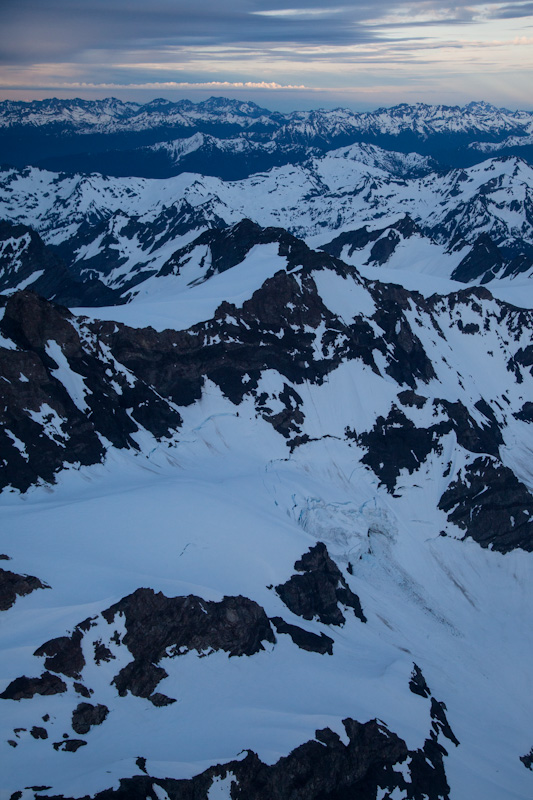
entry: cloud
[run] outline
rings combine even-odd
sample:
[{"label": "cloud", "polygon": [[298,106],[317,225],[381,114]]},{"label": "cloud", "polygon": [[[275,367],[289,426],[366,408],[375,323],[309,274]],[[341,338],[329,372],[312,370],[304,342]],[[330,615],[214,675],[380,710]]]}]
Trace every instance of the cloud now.
[{"label": "cloud", "polygon": [[[277,44],[312,45],[352,45],[383,40],[382,30],[387,26],[442,25],[460,25],[475,18],[477,11],[467,0],[441,3],[436,0],[412,0],[407,4],[398,0],[363,0],[330,6],[322,0],[289,0],[285,4],[279,0],[234,0],[230,3],[212,0],[124,0],[2,0],[2,64],[24,64],[69,61],[80,63],[91,59],[91,53],[98,52],[112,61],[117,53],[132,50],[156,50],[166,47],[203,47],[221,45],[273,46]],[[493,16],[524,16],[531,13],[532,3],[508,5],[486,0],[483,9],[494,7]]]},{"label": "cloud", "polygon": [[523,3],[511,5],[504,5],[491,11],[491,17],[494,19],[508,19],[521,18],[533,16],[533,2],[526,2],[528,3]]},{"label": "cloud", "polygon": [[321,0],[202,0],[88,0],[2,0],[1,57],[4,95],[11,86],[57,91],[85,91],[194,92],[271,92],[278,97],[296,97],[297,92],[325,91],[333,85],[348,92],[352,86],[388,85],[388,81],[405,91],[424,82],[443,87],[444,75],[483,75],[488,82],[498,76],[517,74],[522,87],[532,75],[526,47],[520,47],[526,26],[512,21],[533,14],[533,0],[484,0],[478,6],[467,0],[344,0],[333,0],[331,6]]},{"label": "cloud", "polygon": [[317,7],[303,14],[257,16],[267,9],[259,8],[254,0],[234,0],[231,4],[213,0],[153,0],[150,4],[140,0],[79,0],[75,3],[70,0],[3,0],[2,40],[3,62],[23,64],[68,59],[78,60],[83,53],[92,50],[117,51],[131,49],[149,50],[166,46],[195,46],[199,48],[209,45],[247,43],[252,44],[290,42],[310,43],[315,42],[348,43],[367,40],[371,34],[353,27],[352,21],[357,21],[359,14],[346,8],[332,14]]},{"label": "cloud", "polygon": [[167,82],[129,83],[128,84],[110,83],[68,82],[57,84],[54,88],[62,89],[101,90],[115,90],[119,89],[134,90],[154,90],[158,91],[175,90],[231,90],[248,89],[257,90],[311,90],[303,84],[297,85],[284,85],[274,82],[256,82],[250,81],[244,82],[212,81],[200,83],[167,81]]}]

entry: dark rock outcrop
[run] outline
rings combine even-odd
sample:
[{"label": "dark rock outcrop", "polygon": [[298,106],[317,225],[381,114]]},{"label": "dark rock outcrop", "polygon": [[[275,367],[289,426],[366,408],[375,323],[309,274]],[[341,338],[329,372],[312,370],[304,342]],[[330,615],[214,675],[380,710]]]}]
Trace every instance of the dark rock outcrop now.
[{"label": "dark rock outcrop", "polygon": [[483,277],[488,273],[487,278],[490,280],[497,271],[501,270],[504,263],[503,255],[488,233],[483,233],[476,240],[473,246],[469,252],[462,260],[452,273],[451,278],[464,283]]},{"label": "dark rock outcrop", "polygon": [[[81,337],[73,317],[67,309],[51,304],[28,290],[6,299],[3,318],[0,323],[0,333],[13,343],[13,349],[0,348],[0,372],[4,378],[0,383],[0,457],[6,466],[0,479],[0,488],[10,486],[24,491],[39,480],[53,482],[57,471],[68,465],[87,465],[99,463],[105,455],[104,438],[117,447],[139,449],[131,434],[144,427],[159,439],[175,431],[181,424],[180,414],[152,388],[128,373],[87,329]],[[68,371],[79,386],[78,396],[69,385]]]},{"label": "dark rock outcrop", "polygon": [[525,755],[520,757],[520,761],[524,764],[525,767],[530,770],[533,771],[533,749],[532,747],[528,754]]},{"label": "dark rock outcrop", "polygon": [[72,715],[72,727],[75,733],[82,735],[87,734],[92,726],[101,724],[107,717],[109,710],[105,705],[101,704],[93,705],[89,703],[79,703]]},{"label": "dark rock outcrop", "polygon": [[520,274],[527,272],[533,269],[533,259],[530,254],[520,254],[511,259],[511,260],[506,266],[502,276],[504,278],[511,276],[515,277]]},{"label": "dark rock outcrop", "polygon": [[[426,428],[418,428],[396,405],[392,406],[387,417],[379,416],[371,430],[358,436],[354,431],[346,429],[346,435],[357,440],[367,451],[361,461],[370,467],[390,492],[394,491],[398,477],[403,469],[411,474],[416,471],[432,452],[440,454],[442,450],[441,439],[452,431],[456,434],[458,444],[470,452],[489,454],[497,457],[503,440],[501,431],[489,406],[482,400],[476,404],[477,410],[483,414],[486,421],[485,425],[478,424],[460,401],[452,402],[436,398],[433,402],[435,413],[443,412],[448,418]],[[416,400],[416,404],[420,407],[420,400]]]},{"label": "dark rock outcrop", "polygon": [[16,700],[32,698],[35,694],[44,695],[51,695],[67,691],[67,686],[59,677],[48,672],[44,672],[39,678],[29,678],[25,676],[19,677],[12,681],[0,695],[0,699],[9,699]]},{"label": "dark rock outcrop", "polygon": [[418,428],[403,412],[393,405],[386,419],[379,415],[372,430],[358,436],[347,428],[346,436],[355,438],[367,451],[361,461],[369,466],[391,493],[394,491],[400,472],[404,469],[411,473],[417,470],[430,453],[441,451],[440,436],[451,429],[451,424],[440,423],[427,428]]},{"label": "dark rock outcrop", "polygon": [[426,681],[420,669],[417,664],[413,664],[413,670],[409,684],[409,688],[411,692],[424,698],[428,698],[431,693]]},{"label": "dark rock outcrop", "polygon": [[74,682],[73,687],[76,692],[82,696],[88,699],[92,696],[92,690],[89,689],[82,684],[78,682]]},{"label": "dark rock outcrop", "polygon": [[299,648],[316,653],[333,655],[333,639],[322,633],[318,635],[312,632],[305,630],[298,626],[293,625],[286,622],[280,617],[274,617],[271,620],[275,627],[278,634],[288,634],[292,640]]},{"label": "dark rock outcrop", "polygon": [[80,747],[88,745],[85,740],[77,739],[65,739],[62,741],[53,743],[54,750],[58,751],[60,750],[64,752],[76,752]]},{"label": "dark rock outcrop", "polygon": [[99,280],[95,278],[84,281],[76,280],[69,270],[65,262],[50,248],[45,245],[38,233],[24,224],[14,224],[5,220],[0,220],[0,292],[16,289],[21,284],[46,298],[66,306],[98,306],[113,305],[124,302],[119,293],[107,287]]},{"label": "dark rock outcrop", "polygon": [[79,625],[70,636],[63,636],[50,640],[38,648],[33,655],[38,656],[46,656],[45,665],[46,669],[54,672],[61,673],[68,677],[78,679],[81,677],[81,673],[85,664],[85,659],[83,654],[81,645],[83,633]]},{"label": "dark rock outcrop", "polygon": [[431,700],[431,707],[430,712],[432,721],[433,732],[435,740],[440,732],[454,744],[458,746],[460,743],[450,727],[445,711],[446,711],[446,706],[443,702],[439,701],[432,697]]},{"label": "dark rock outcrop", "polygon": [[[272,765],[264,764],[252,750],[242,759],[211,767],[192,779],[184,780],[153,778],[146,774],[120,780],[119,788],[102,791],[95,795],[95,800],[158,800],[162,790],[173,800],[207,800],[211,787],[221,780],[229,780],[231,796],[235,800],[349,800],[375,800],[379,789],[390,797],[397,789],[406,800],[449,800],[449,788],[446,778],[443,759],[446,751],[436,742],[428,738],[421,749],[410,751],[404,741],[374,719],[363,724],[346,718],[343,722],[349,743],[344,744],[338,734],[327,728],[316,731],[315,738],[301,745]],[[146,773],[145,759],[137,759],[138,767]],[[41,800],[60,800],[58,796],[43,795]]]},{"label": "dark rock outcrop", "polygon": [[113,684],[115,685],[120,696],[125,696],[129,692],[135,696],[146,698],[152,700],[155,689],[161,680],[168,677],[168,673],[161,667],[156,666],[147,659],[140,658],[133,661],[123,667],[113,680]]},{"label": "dark rock outcrop", "polygon": [[30,731],[30,733],[34,739],[38,739],[45,740],[48,738],[48,734],[45,728],[40,726],[33,726]]},{"label": "dark rock outcrop", "polygon": [[417,233],[421,233],[419,228],[408,214],[389,227],[369,231],[367,226],[353,231],[347,231],[334,238],[331,242],[321,246],[322,250],[340,259],[347,246],[347,258],[352,257],[355,251],[363,249],[370,243],[374,243],[366,263],[380,266],[387,262],[401,240],[410,238]]},{"label": "dark rock outcrop", "polygon": [[157,685],[168,673],[156,664],[165,656],[178,656],[195,649],[200,654],[222,650],[233,656],[253,655],[263,649],[263,641],[274,643],[275,639],[270,623],[263,609],[256,602],[241,596],[224,598],[219,602],[206,601],[194,596],[169,598],[150,589],[139,589],[102,613],[107,622],[111,623],[117,614],[124,614],[126,631],[122,641],[135,658],[119,672],[114,681],[120,694],[125,695],[129,691],[135,695],[151,699]]},{"label": "dark rock outcrop", "polygon": [[406,316],[414,307],[417,313],[431,313],[431,304],[416,292],[410,292],[399,286],[392,284],[382,284],[377,282],[368,288],[377,307],[372,319],[383,331],[383,335],[373,346],[386,357],[386,373],[401,386],[406,385],[416,392],[418,380],[426,384],[436,376],[434,366],[427,354],[420,338]]},{"label": "dark rock outcrop", "polygon": [[167,654],[177,655],[190,650],[201,652],[211,650],[224,650],[231,656],[251,655],[263,649],[262,641],[275,642],[274,635],[264,610],[255,602],[242,596],[226,597],[218,603],[193,596],[168,598],[160,592],[142,588],[124,598],[101,614],[108,622],[112,622],[117,614],[124,614],[126,633],[122,640],[135,658],[150,659],[154,664]]},{"label": "dark rock outcrop", "polygon": [[516,548],[520,548],[529,552],[533,552],[533,497],[524,485],[519,481],[511,470],[489,457],[479,457],[464,468],[456,479],[452,481],[440,499],[439,507],[447,513],[449,521],[455,524],[482,546],[504,553]]},{"label": "dark rock outcrop", "polygon": [[206,231],[199,236],[190,244],[175,252],[163,266],[158,274],[162,276],[170,274],[179,274],[182,267],[188,260],[192,251],[199,246],[207,246],[210,254],[209,265],[205,272],[204,281],[216,274],[224,272],[242,262],[248,253],[255,245],[279,242],[280,238],[293,239],[285,230],[278,228],[263,228],[249,219],[243,219],[234,225],[224,229],[217,228]]},{"label": "dark rock outcrop", "polygon": [[94,661],[98,666],[102,661],[107,662],[115,659],[115,657],[109,648],[100,641],[94,643]]},{"label": "dark rock outcrop", "polygon": [[14,604],[18,596],[24,596],[38,589],[44,589],[51,588],[34,576],[17,574],[0,568],[0,610],[7,610]]},{"label": "dark rock outcrop", "polygon": [[[123,615],[126,631],[121,641],[116,635],[110,638],[118,645],[125,645],[134,659],[121,669],[113,680],[121,697],[128,693],[149,699],[155,706],[167,705],[176,701],[154,690],[167,673],[158,663],[162,658],[180,656],[194,649],[203,656],[221,649],[230,656],[250,656],[264,649],[264,642],[276,643],[270,622],[262,608],[252,600],[241,596],[225,597],[219,602],[207,601],[195,596],[169,598],[150,589],[139,589],[101,613],[102,617],[111,624],[117,615]],[[88,699],[92,694],[80,681],[85,664],[82,646],[83,637],[90,631],[94,623],[93,619],[88,619],[77,625],[71,634],[50,640],[37,649],[34,655],[44,657],[46,669],[75,679],[74,689]],[[0,697],[18,699],[32,696],[36,693],[47,694],[66,690],[66,685],[55,675],[45,672],[41,679],[18,678],[10,684]],[[73,714],[73,728],[78,733],[87,733],[87,725],[101,724],[107,716],[107,708],[101,704],[79,703]],[[95,663],[112,662],[116,656],[98,639],[95,649]],[[328,651],[330,639],[309,633],[307,640]]]},{"label": "dark rock outcrop", "polygon": [[351,609],[362,622],[366,622],[358,596],[352,592],[340,570],[330,557],[324,544],[319,542],[298,560],[294,565],[295,570],[303,574],[294,575],[286,582],[275,587],[277,593],[288,608],[297,615],[309,620],[316,618],[324,624],[342,625],[347,621],[338,604]]}]

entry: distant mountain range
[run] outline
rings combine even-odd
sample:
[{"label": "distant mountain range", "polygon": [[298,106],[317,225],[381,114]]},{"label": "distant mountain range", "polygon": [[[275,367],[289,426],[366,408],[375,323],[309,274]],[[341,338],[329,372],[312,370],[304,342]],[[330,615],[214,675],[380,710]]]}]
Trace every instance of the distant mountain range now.
[{"label": "distant mountain range", "polygon": [[483,102],[473,102],[463,107],[419,104],[403,104],[387,109],[359,113],[344,109],[283,113],[270,111],[251,103],[212,97],[203,102],[155,100],[143,105],[111,99],[97,101],[75,100],[47,100],[28,103],[10,101],[0,102],[0,144],[5,162],[15,165],[31,164],[66,171],[97,171],[117,176],[169,177],[183,170],[197,171],[198,162],[193,159],[175,159],[175,153],[198,149],[198,142],[189,148],[183,143],[147,151],[151,146],[190,138],[199,132],[222,140],[237,139],[234,145],[216,144],[208,140],[201,145],[206,152],[219,149],[218,159],[210,152],[206,174],[239,178],[256,171],[307,158],[307,148],[332,149],[358,142],[366,142],[403,152],[415,151],[436,158],[444,167],[469,165],[483,159],[484,146],[499,145],[507,156],[511,147],[520,147],[522,158],[532,156],[533,112],[504,110]]}]

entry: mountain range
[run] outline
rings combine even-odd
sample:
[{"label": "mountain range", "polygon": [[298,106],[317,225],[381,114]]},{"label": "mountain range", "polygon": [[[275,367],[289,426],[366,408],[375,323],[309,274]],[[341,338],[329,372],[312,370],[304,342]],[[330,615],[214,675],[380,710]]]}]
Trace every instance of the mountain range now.
[{"label": "mountain range", "polygon": [[[288,113],[272,112],[253,103],[213,97],[203,102],[154,100],[144,105],[112,99],[93,101],[82,100],[6,101],[0,103],[0,144],[3,162],[17,166],[29,164],[59,171],[98,171],[114,176],[169,177],[198,164],[194,157],[176,159],[173,155],[189,147],[179,140],[208,135],[202,151],[209,154],[208,173],[224,178],[241,178],[260,170],[306,159],[309,147],[325,151],[360,142],[365,142],[401,152],[415,151],[427,156],[437,157],[445,168],[471,165],[482,160],[490,147],[501,148],[501,155],[511,155],[518,150],[523,158],[532,159],[533,113],[525,111],[512,111],[481,102],[473,102],[463,107],[405,103],[391,108],[359,113],[346,109],[299,111]],[[213,137],[226,143],[213,145]],[[230,157],[233,146],[240,155]],[[172,142],[170,149],[159,145]]]},{"label": "mountain range", "polygon": [[[8,157],[0,173],[0,508],[1,527],[0,796],[3,800],[455,800],[529,800],[532,791],[533,743],[531,704],[533,521],[532,167],[509,136],[527,137],[532,115],[474,103],[462,109],[418,105],[362,114],[342,111],[278,114],[250,104],[211,98],[207,103],[50,101],[0,104],[2,129],[43,145],[38,158],[72,138],[64,158],[94,158],[94,172],[52,171],[31,158]],[[81,140],[130,135],[122,165],[142,146],[148,174],[107,175],[95,166],[104,151],[75,151]],[[473,142],[505,143],[512,153],[488,157]],[[462,147],[477,156],[470,165],[445,165]],[[377,128],[395,141],[395,148],[378,145]],[[150,173],[158,153],[166,165],[158,178]],[[357,128],[367,141],[339,141]],[[404,151],[408,139],[429,145]],[[186,119],[190,136],[174,136]],[[253,172],[264,156],[273,162]]]}]

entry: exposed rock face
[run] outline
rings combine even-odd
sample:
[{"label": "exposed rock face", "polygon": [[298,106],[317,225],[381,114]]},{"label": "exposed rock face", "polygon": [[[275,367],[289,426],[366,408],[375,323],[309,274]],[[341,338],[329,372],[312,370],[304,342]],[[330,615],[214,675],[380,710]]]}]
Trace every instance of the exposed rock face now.
[{"label": "exposed rock face", "polygon": [[199,236],[190,244],[174,253],[161,269],[158,275],[178,274],[183,266],[187,261],[191,252],[197,247],[203,245],[207,246],[210,255],[208,267],[205,272],[204,281],[216,274],[223,272],[242,262],[252,247],[259,244],[268,244],[276,242],[291,242],[294,238],[284,230],[277,228],[263,228],[249,219],[244,219],[235,225],[228,228],[217,228],[209,230]]},{"label": "exposed rock face", "polygon": [[146,698],[154,702],[154,691],[161,680],[169,676],[164,669],[153,664],[148,660],[143,660],[139,659],[132,662],[123,667],[113,680],[113,684],[115,685],[120,696],[125,696],[129,692],[135,696]]},{"label": "exposed rock face", "polygon": [[441,423],[426,429],[419,428],[394,405],[387,416],[387,420],[379,416],[372,430],[357,437],[355,433],[347,430],[347,435],[357,439],[367,450],[362,462],[369,465],[390,492],[394,491],[397,479],[404,468],[410,473],[414,472],[432,451],[440,451],[440,436],[446,428],[451,429],[451,424]]},{"label": "exposed rock face", "polygon": [[341,625],[347,620],[338,605],[353,609],[354,613],[362,622],[366,622],[359,599],[351,590],[337,566],[330,558],[325,545],[320,542],[294,564],[294,568],[302,574],[294,575],[285,583],[275,587],[277,593],[292,612],[308,620],[316,618],[325,624]]},{"label": "exposed rock face", "polygon": [[323,633],[319,635],[305,630],[298,626],[287,623],[280,617],[274,617],[271,620],[279,634],[288,634],[296,645],[302,649],[323,654],[333,654],[333,640]]},{"label": "exposed rock face", "polygon": [[78,734],[82,735],[87,734],[92,726],[101,724],[106,718],[109,712],[108,708],[102,704],[93,705],[89,703],[80,703],[73,712],[72,717],[72,728]]},{"label": "exposed rock face", "polygon": [[[343,722],[349,742],[345,745],[338,735],[328,728],[316,731],[315,739],[301,745],[273,765],[265,765],[254,752],[249,751],[244,759],[212,767],[190,780],[155,779],[145,775],[120,780],[120,788],[106,790],[95,795],[95,800],[158,800],[163,790],[171,800],[207,800],[212,786],[224,779],[231,787],[231,797],[240,800],[336,800],[355,796],[359,800],[375,800],[379,790],[390,796],[398,789],[407,800],[418,800],[424,796],[429,800],[449,800],[449,791],[443,763],[444,748],[429,738],[420,750],[410,751],[404,741],[375,720],[362,724],[347,718]],[[42,800],[60,800],[43,793]],[[144,759],[141,769],[146,772]],[[69,740],[68,744],[81,740]]]},{"label": "exposed rock face", "polygon": [[430,710],[430,714],[432,721],[432,730],[430,734],[432,741],[437,743],[440,733],[451,741],[455,746],[459,746],[460,742],[453,732],[448,722],[446,714],[446,705],[442,702],[437,700],[431,695],[431,691],[418,665],[413,664],[413,670],[409,684],[410,691],[425,699],[430,698],[431,703]]},{"label": "exposed rock face", "polygon": [[[453,430],[460,445],[472,452],[497,456],[503,438],[491,404],[479,399],[475,416],[460,400],[432,399],[437,422],[423,427],[411,421],[409,409],[425,406],[423,387],[437,375],[419,334],[422,329],[431,337],[446,340],[442,321],[468,336],[500,325],[517,342],[521,331],[533,328],[532,313],[516,311],[499,303],[500,311],[486,313],[482,305],[493,300],[486,290],[478,288],[427,300],[400,287],[364,281],[353,268],[324,252],[313,252],[302,242],[279,228],[263,229],[247,220],[232,228],[205,233],[214,259],[209,267],[218,272],[231,267],[255,244],[276,242],[288,265],[265,282],[240,308],[223,301],[212,319],[184,331],[133,329],[117,323],[80,320],[29,292],[20,292],[7,300],[0,332],[13,345],[0,349],[0,367],[7,380],[0,383],[0,456],[8,466],[3,479],[23,491],[40,480],[51,481],[63,466],[89,465],[103,460],[107,447],[139,449],[135,434],[148,430],[158,441],[175,440],[182,422],[177,406],[187,406],[200,399],[208,378],[236,405],[251,397],[258,413],[284,438],[290,451],[309,441],[301,384],[322,384],[344,361],[359,360],[374,372],[398,384],[398,399],[406,412],[393,405],[387,415],[379,416],[371,430],[359,431],[347,428],[345,433],[369,450],[364,460],[392,492],[401,469],[415,471],[432,452],[439,452],[442,437]],[[369,316],[359,314],[346,320],[331,312],[318,292],[315,276],[325,270],[366,294],[376,310]],[[508,363],[518,382],[533,363],[527,346],[515,346]],[[282,388],[271,394],[257,389],[263,372],[274,369],[282,379]],[[462,323],[463,311],[480,322]],[[515,417],[526,419],[526,413],[515,408]],[[479,411],[485,419],[476,423]]]},{"label": "exposed rock face", "polygon": [[465,536],[470,536],[481,545],[505,553],[517,547],[529,552],[533,552],[533,497],[523,484],[519,481],[511,470],[489,457],[479,457],[466,466],[458,478],[451,483],[439,502],[439,507],[447,513],[449,520],[465,531]]},{"label": "exposed rock face", "polygon": [[516,276],[522,273],[530,271],[533,267],[533,259],[529,253],[529,255],[521,254],[511,260],[507,265],[503,273],[502,277]]},{"label": "exposed rock face", "polygon": [[45,667],[50,671],[61,673],[70,678],[80,678],[85,662],[81,646],[82,636],[82,631],[78,626],[70,636],[66,636],[58,637],[47,642],[40,647],[35,651],[34,655],[39,656],[46,656]]},{"label": "exposed rock face", "polygon": [[342,258],[346,247],[346,257],[351,258],[355,252],[364,248],[370,243],[374,243],[369,257],[366,263],[380,265],[386,263],[400,241],[422,232],[408,214],[387,228],[368,230],[368,225],[353,231],[344,232],[325,245],[320,248],[338,258]]},{"label": "exposed rock face", "polygon": [[86,331],[80,336],[73,317],[67,310],[49,303],[31,292],[25,291],[8,298],[0,328],[0,333],[14,344],[12,349],[0,348],[0,370],[5,379],[0,384],[1,409],[0,457],[9,468],[2,471],[0,487],[9,485],[24,491],[40,479],[53,482],[55,474],[66,465],[86,465],[100,462],[106,452],[101,440],[107,440],[117,447],[139,448],[132,434],[144,427],[158,438],[167,436],[181,425],[180,415],[152,389],[134,377],[109,354],[97,339]]},{"label": "exposed rock face", "polygon": [[[385,346],[385,351],[378,347],[381,353],[388,352],[386,372],[400,385],[405,385],[416,391],[418,380],[425,384],[436,377],[435,369],[425,350],[422,342],[415,329],[408,320],[407,315],[415,304],[417,314],[432,313],[431,304],[415,292],[411,293],[398,286],[375,283],[370,291],[377,308],[372,319],[383,331],[382,341]],[[435,327],[439,324],[435,321]]]},{"label": "exposed rock face", "polygon": [[88,699],[92,696],[92,690],[90,690],[81,683],[75,681],[73,684],[73,687],[76,692],[82,696]]},{"label": "exposed rock face", "polygon": [[533,747],[528,754],[520,757],[520,761],[523,763],[526,768],[532,771],[533,771]]},{"label": "exposed rock face", "polygon": [[[417,379],[429,381],[435,374],[419,339],[405,319],[413,296],[398,287],[367,286],[378,307],[372,324],[360,316],[346,323],[329,311],[319,295],[312,274],[314,270],[329,270],[363,287],[364,283],[354,270],[326,253],[314,252],[298,239],[279,229],[263,229],[247,220],[228,231],[210,232],[208,239],[216,257],[212,270],[223,271],[242,257],[242,252],[257,243],[276,241],[288,265],[264,283],[240,309],[223,301],[213,319],[183,332],[134,329],[114,323],[77,321],[68,311],[48,303],[27,290],[7,299],[0,334],[13,344],[0,350],[0,369],[7,379],[0,387],[3,411],[0,456],[10,467],[5,473],[13,487],[24,490],[40,479],[50,482],[63,465],[89,465],[103,460],[107,441],[116,447],[138,449],[134,434],[145,429],[159,440],[174,436],[182,421],[175,407],[189,405],[201,397],[206,377],[216,383],[230,400],[238,405],[246,395],[256,398],[258,412],[284,436],[290,449],[308,440],[297,385],[304,382],[319,383],[344,360],[360,359],[377,372],[374,353],[381,353],[391,378],[414,387]],[[272,412],[269,398],[255,392],[262,372],[273,369],[285,378],[284,388],[275,400],[282,403],[285,410]],[[317,341],[315,331],[325,327]]]},{"label": "exposed rock face", "polygon": [[63,260],[51,249],[45,245],[39,235],[26,225],[15,224],[0,219],[0,291],[12,290],[23,284],[25,288],[30,288],[42,296],[61,304],[75,306],[94,306],[109,305],[123,302],[118,293],[108,288],[98,280],[94,278],[84,282],[76,281],[72,276]]},{"label": "exposed rock face", "polygon": [[[386,419],[379,416],[372,430],[359,436],[347,428],[346,435],[356,440],[368,450],[362,461],[370,467],[390,492],[394,491],[398,477],[403,469],[412,474],[424,462],[430,453],[442,453],[441,439],[453,430],[458,443],[467,450],[474,453],[487,453],[497,457],[503,438],[492,411],[483,401],[478,401],[476,407],[485,417],[487,423],[483,426],[479,425],[461,402],[451,403],[447,400],[433,399],[435,414],[445,414],[446,418],[426,428],[419,428],[394,404]],[[405,405],[422,405],[421,399],[410,401]]]},{"label": "exposed rock face", "polygon": [[504,262],[502,254],[499,249],[491,238],[489,234],[484,233],[478,237],[469,253],[465,256],[456,268],[451,275],[452,279],[465,283],[486,276],[489,281],[502,267]]},{"label": "exposed rock face", "polygon": [[85,740],[77,739],[65,739],[62,741],[53,743],[54,750],[61,750],[65,752],[71,752],[75,753],[79,748],[87,745],[87,742]]},{"label": "exposed rock face", "polygon": [[30,733],[34,739],[39,739],[44,740],[48,738],[48,734],[45,728],[41,726],[33,726]]},{"label": "exposed rock face", "polygon": [[431,701],[431,713],[433,732],[435,741],[439,732],[439,731],[457,746],[461,743],[459,741],[453,732],[449,724],[445,713],[446,705],[442,702],[437,701],[432,696]]},{"label": "exposed rock face", "polygon": [[53,675],[49,672],[45,672],[38,678],[29,678],[25,676],[20,677],[11,682],[4,691],[0,695],[0,699],[9,699],[16,700],[32,698],[35,694],[44,695],[51,695],[67,691],[67,686],[57,675]]},{"label": "exposed rock face", "polygon": [[[111,640],[126,647],[134,658],[114,676],[113,681],[121,697],[130,692],[137,696],[148,698],[155,706],[164,706],[176,701],[154,690],[167,673],[158,663],[162,658],[180,656],[192,650],[204,655],[220,650],[227,652],[229,656],[250,656],[264,649],[263,641],[274,644],[276,640],[270,623],[263,609],[255,602],[242,596],[226,597],[218,603],[204,600],[195,596],[168,598],[150,589],[139,589],[102,613],[103,619],[111,625],[118,615],[124,617],[126,632],[121,641],[116,632]],[[58,637],[47,642],[37,649],[34,655],[45,658],[46,669],[76,680],[74,688],[85,697],[90,697],[90,691],[80,682],[85,664],[82,646],[83,637],[92,629],[94,619],[88,619],[78,625],[70,635]],[[10,684],[0,697],[4,699],[30,697],[35,693],[48,694],[66,690],[66,686],[58,676],[45,672],[41,679],[18,678]],[[78,733],[87,733],[82,728],[103,722],[107,715],[107,708],[101,704],[80,703],[73,713],[73,728]],[[331,652],[331,639],[294,628],[305,645],[304,649],[314,649],[318,652]],[[97,665],[112,662],[115,657],[109,648],[99,640],[94,648],[94,660]]]},{"label": "exposed rock face", "polygon": [[15,603],[17,596],[24,596],[38,589],[42,589],[51,588],[33,576],[23,575],[17,574],[7,570],[0,569],[0,610],[7,610]]},{"label": "exposed rock face", "polygon": [[424,698],[428,698],[431,693],[424,677],[418,665],[414,664],[413,666],[413,670],[409,684],[409,687],[412,692]]},{"label": "exposed rock face", "polygon": [[156,662],[168,654],[176,655],[192,650],[203,652],[210,650],[224,650],[231,656],[251,655],[263,649],[262,641],[275,642],[274,635],[264,611],[257,603],[242,596],[226,597],[218,603],[207,601],[194,596],[169,598],[150,589],[139,589],[101,613],[108,622],[112,622],[117,614],[124,614],[126,631],[123,641],[135,658]]}]

